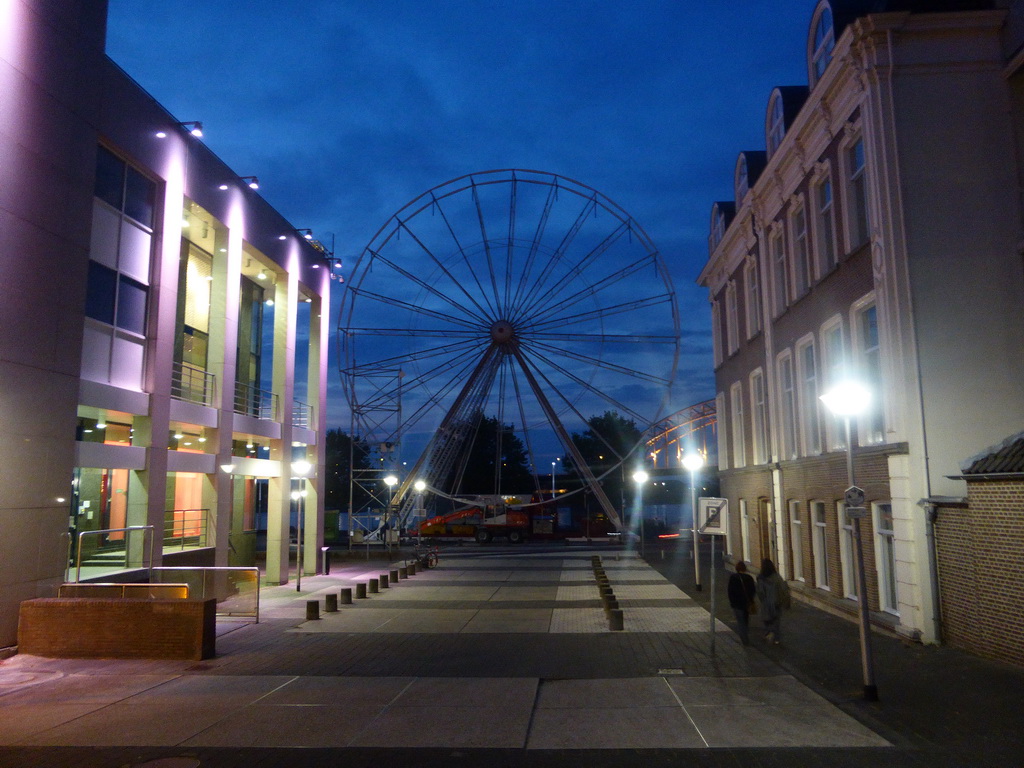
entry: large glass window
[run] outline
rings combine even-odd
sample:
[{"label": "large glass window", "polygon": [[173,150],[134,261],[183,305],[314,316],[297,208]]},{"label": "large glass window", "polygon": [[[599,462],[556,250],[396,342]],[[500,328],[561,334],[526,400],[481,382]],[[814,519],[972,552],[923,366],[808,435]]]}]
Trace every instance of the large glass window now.
[{"label": "large glass window", "polygon": [[[846,367],[843,334],[843,329],[841,321],[837,321],[823,328],[821,335],[822,343],[822,364],[824,379],[823,385],[825,391],[844,379]],[[831,450],[835,450],[845,448],[845,434],[837,418],[827,418],[826,423],[826,431],[827,443]]]},{"label": "large glass window", "polygon": [[763,373],[759,370],[751,374],[750,379],[752,413],[753,457],[754,464],[763,464],[768,462],[770,458],[770,452],[768,436],[768,417],[767,400]]},{"label": "large glass window", "polygon": [[815,455],[821,453],[820,416],[820,409],[817,369],[815,358],[815,350],[813,342],[809,342],[799,349],[801,390],[800,394],[803,447],[805,455]]},{"label": "large glass window", "polygon": [[812,63],[815,76],[815,82],[821,77],[831,60],[834,43],[834,31],[832,13],[829,6],[825,5],[819,15],[816,23],[812,56]]},{"label": "large glass window", "polygon": [[814,193],[816,204],[816,244],[817,248],[819,276],[823,276],[833,269],[837,263],[837,253],[835,241],[834,222],[833,216],[834,212],[832,187],[831,180],[826,177],[817,186]]},{"label": "large glass window", "polygon": [[716,367],[722,363],[723,359],[723,350],[722,335],[723,331],[721,323],[721,314],[720,303],[717,301],[712,301],[711,305],[712,325],[713,360]]},{"label": "large glass window", "polygon": [[154,221],[156,190],[156,184],[101,145],[98,149],[94,194],[100,199],[148,228],[152,229]]},{"label": "large glass window", "polygon": [[789,505],[790,538],[792,561],[792,579],[804,581],[803,552],[803,539],[800,501],[790,500]]},{"label": "large glass window", "polygon": [[812,501],[811,506],[811,516],[813,524],[813,537],[812,541],[816,586],[822,589],[830,589],[827,539],[827,523],[826,504],[822,501]]},{"label": "large glass window", "polygon": [[851,249],[868,242],[870,232],[868,215],[864,145],[863,139],[859,139],[847,149],[847,163],[849,171],[848,186],[849,207],[847,215]]},{"label": "large glass window", "polygon": [[883,393],[877,309],[874,304],[861,310],[857,313],[859,341],[860,347],[859,352],[860,362],[865,381],[872,394],[871,410],[861,419],[861,440],[865,443],[876,443],[884,441],[884,422]]},{"label": "large glass window", "polygon": [[751,338],[762,330],[760,287],[756,258],[748,258],[744,269],[745,305],[747,328],[747,339]]},{"label": "large glass window", "polygon": [[117,286],[117,272],[94,261],[90,261],[88,269],[86,307],[86,315],[94,319],[113,326]]},{"label": "large glass window", "polygon": [[745,441],[743,397],[741,382],[734,383],[730,390],[731,420],[732,431],[733,467],[745,467]]},{"label": "large glass window", "polygon": [[791,356],[787,353],[779,359],[778,378],[782,419],[781,430],[781,455],[783,459],[792,459],[797,457],[796,398],[792,361]]},{"label": "large glass window", "polygon": [[768,156],[771,157],[780,146],[785,134],[784,109],[783,101],[780,93],[776,91],[773,95],[769,110],[769,116],[767,128],[767,141],[766,141]]},{"label": "large glass window", "polygon": [[741,530],[742,559],[748,563],[751,559],[751,546],[750,521],[748,507],[745,499],[739,499]]},{"label": "large glass window", "polygon": [[726,289],[726,312],[727,316],[726,321],[727,326],[726,330],[728,349],[730,355],[737,351],[739,346],[739,333],[737,291],[735,281],[730,281]]},{"label": "large glass window", "polygon": [[879,595],[879,601],[883,610],[894,613],[898,613],[898,599],[896,575],[895,536],[894,520],[891,503],[874,504],[876,535],[876,562],[878,573]]},{"label": "large glass window", "polygon": [[777,231],[770,236],[769,245],[769,250],[773,273],[772,277],[773,287],[773,316],[778,317],[786,310],[789,300],[788,292],[789,278],[788,265],[781,231]]},{"label": "large glass window", "polygon": [[807,235],[807,219],[804,207],[800,206],[793,214],[791,220],[791,228],[795,285],[795,299],[803,296],[809,289],[813,275],[812,271],[811,258]]},{"label": "large glass window", "polygon": [[856,577],[856,566],[854,554],[855,550],[854,539],[854,529],[855,521],[849,516],[845,503],[837,502],[837,509],[840,522],[840,558],[844,593],[847,598],[857,600],[858,596]]}]

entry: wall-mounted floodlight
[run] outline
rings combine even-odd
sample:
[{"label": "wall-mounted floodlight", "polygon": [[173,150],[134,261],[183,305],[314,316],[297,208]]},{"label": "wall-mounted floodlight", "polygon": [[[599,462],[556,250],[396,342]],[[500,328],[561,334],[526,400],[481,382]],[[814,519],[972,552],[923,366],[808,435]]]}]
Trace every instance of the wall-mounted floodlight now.
[{"label": "wall-mounted floodlight", "polygon": [[193,136],[197,138],[203,138],[203,125],[201,121],[186,121],[184,122],[179,122],[178,125],[188,131]]}]

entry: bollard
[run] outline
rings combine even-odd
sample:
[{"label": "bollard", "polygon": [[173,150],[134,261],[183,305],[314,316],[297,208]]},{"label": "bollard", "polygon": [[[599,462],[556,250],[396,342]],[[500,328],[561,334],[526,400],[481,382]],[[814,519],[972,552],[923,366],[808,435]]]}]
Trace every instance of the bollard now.
[{"label": "bollard", "polygon": [[367,598],[367,585],[364,583],[358,583],[356,586],[356,599],[363,599]]},{"label": "bollard", "polygon": [[342,588],[340,591],[340,604],[352,604],[352,588]]},{"label": "bollard", "polygon": [[338,612],[338,595],[333,593],[329,593],[325,595],[325,612]]},{"label": "bollard", "polygon": [[380,574],[379,579],[379,585],[380,589],[387,589],[390,585],[389,578],[389,574]]},{"label": "bollard", "polygon": [[609,631],[622,631],[624,628],[623,610],[616,609],[609,612]]},{"label": "bollard", "polygon": [[396,568],[395,570],[390,570],[389,574],[391,583],[394,584],[399,581],[399,572]]},{"label": "bollard", "polygon": [[319,620],[319,600],[306,600],[306,620]]},{"label": "bollard", "polygon": [[599,593],[602,597],[605,595],[611,596],[613,592],[612,586],[608,585],[599,585]]},{"label": "bollard", "polygon": [[407,579],[409,575],[408,568],[403,566],[398,569],[399,579]]},{"label": "bollard", "polygon": [[414,561],[408,564],[408,572],[409,576],[416,575],[417,571],[417,565]]},{"label": "bollard", "polygon": [[619,610],[619,604],[616,598],[612,597],[605,601],[604,608],[606,615],[610,616],[612,611]]},{"label": "bollard", "polygon": [[379,592],[379,580],[376,578],[369,578],[367,588],[368,593],[373,594]]}]

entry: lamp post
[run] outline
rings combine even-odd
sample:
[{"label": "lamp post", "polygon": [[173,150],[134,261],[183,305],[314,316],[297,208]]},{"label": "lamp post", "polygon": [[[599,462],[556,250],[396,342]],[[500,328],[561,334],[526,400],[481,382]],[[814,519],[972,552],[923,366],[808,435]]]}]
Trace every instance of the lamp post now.
[{"label": "lamp post", "polygon": [[417,516],[421,516],[421,512],[424,519],[420,521],[417,527],[417,546],[422,545],[422,526],[425,521],[425,511],[423,505],[423,500],[422,495],[427,485],[423,480],[419,479],[414,482],[414,488],[417,494],[416,505]]},{"label": "lamp post", "polygon": [[696,490],[697,474],[704,465],[704,458],[699,452],[693,451],[685,454],[682,460],[684,468],[690,471],[692,530],[695,576],[695,591],[702,591],[699,557],[699,539],[697,525],[697,499]]},{"label": "lamp post", "polygon": [[642,559],[645,555],[644,532],[644,522],[642,496],[644,483],[648,480],[649,476],[647,472],[641,469],[635,472],[632,476],[637,485],[637,512],[639,516],[640,552]]},{"label": "lamp post", "polygon": [[833,414],[843,418],[845,429],[848,487],[846,493],[846,514],[853,519],[853,534],[854,554],[857,572],[857,586],[859,609],[859,630],[864,698],[868,701],[879,701],[874,676],[870,628],[861,527],[861,520],[865,513],[863,490],[856,487],[851,434],[851,418],[867,411],[871,401],[871,392],[861,384],[851,381],[845,381],[837,384],[819,398]]},{"label": "lamp post", "polygon": [[389,553],[390,551],[390,541],[388,541],[388,522],[390,517],[393,500],[393,488],[398,482],[398,478],[392,474],[390,474],[382,478],[388,489],[388,504],[385,513],[382,526],[383,536],[386,542]]},{"label": "lamp post", "polygon": [[[305,487],[300,491],[294,491],[291,498],[297,502],[297,571],[296,590],[300,591],[301,587],[303,544],[303,526],[304,506],[303,501],[306,494]],[[293,477],[298,478],[303,484],[312,467],[308,461],[298,460],[291,463]]]}]

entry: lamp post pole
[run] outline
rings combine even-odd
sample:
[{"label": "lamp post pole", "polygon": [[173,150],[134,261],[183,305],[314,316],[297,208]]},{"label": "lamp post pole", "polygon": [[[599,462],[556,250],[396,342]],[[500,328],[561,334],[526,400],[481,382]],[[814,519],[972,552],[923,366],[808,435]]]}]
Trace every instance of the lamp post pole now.
[{"label": "lamp post pole", "polygon": [[[683,456],[683,465],[690,473],[690,490],[692,521],[692,533],[695,575],[695,591],[702,591],[699,551],[699,538],[697,520],[697,497],[696,490],[697,474],[704,464],[704,458],[697,452],[689,452]],[[712,562],[712,570],[715,563]]]},{"label": "lamp post pole", "polygon": [[853,519],[853,541],[856,572],[859,621],[859,638],[861,655],[864,699],[868,701],[878,701],[878,694],[874,676],[872,647],[870,633],[870,620],[867,597],[861,523],[865,511],[863,491],[856,486],[853,457],[851,417],[864,412],[870,403],[871,392],[855,382],[844,382],[837,385],[820,398],[831,411],[844,419],[848,487],[846,493],[846,514]]},{"label": "lamp post pole", "polygon": [[297,569],[296,590],[301,591],[301,582],[303,562],[303,525],[304,507],[303,500],[306,494],[305,485],[305,479],[311,469],[310,463],[304,460],[299,460],[292,463],[291,467],[293,476],[299,479],[303,486],[302,490],[293,492],[292,497],[297,503],[297,551],[296,555]]},{"label": "lamp post pole", "polygon": [[422,517],[417,526],[417,546],[422,546],[422,527],[426,520],[425,511],[423,504],[423,492],[426,487],[426,483],[422,480],[416,480],[414,483],[414,488],[417,494],[416,503],[416,517]]},{"label": "lamp post pole", "polygon": [[638,470],[633,474],[633,478],[637,485],[637,496],[636,513],[639,517],[640,553],[643,559],[645,556],[644,517],[643,510],[643,487],[649,476],[647,472],[643,470]]}]

